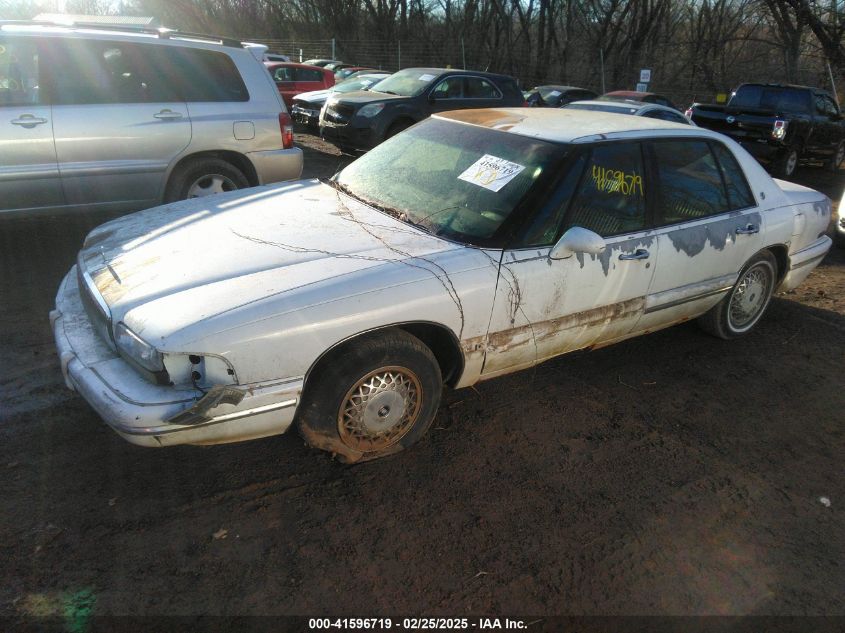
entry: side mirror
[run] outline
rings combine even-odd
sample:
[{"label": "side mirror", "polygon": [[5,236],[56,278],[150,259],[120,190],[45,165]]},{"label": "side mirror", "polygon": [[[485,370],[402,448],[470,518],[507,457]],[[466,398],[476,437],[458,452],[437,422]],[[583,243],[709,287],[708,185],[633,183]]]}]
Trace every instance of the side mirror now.
[{"label": "side mirror", "polygon": [[549,256],[552,259],[565,259],[576,253],[584,253],[597,255],[603,252],[606,248],[606,243],[604,239],[596,233],[585,228],[574,226],[567,230],[564,234],[551,250]]},{"label": "side mirror", "polygon": [[428,101],[433,104],[436,100],[436,98],[433,91],[428,95]]}]

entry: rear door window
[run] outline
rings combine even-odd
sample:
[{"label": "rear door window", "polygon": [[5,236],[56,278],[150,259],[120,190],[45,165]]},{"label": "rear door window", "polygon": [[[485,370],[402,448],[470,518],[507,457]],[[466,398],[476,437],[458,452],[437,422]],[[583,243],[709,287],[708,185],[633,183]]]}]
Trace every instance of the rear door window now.
[{"label": "rear door window", "polygon": [[39,61],[35,41],[22,38],[18,39],[6,39],[0,38],[0,106],[17,106],[36,105],[41,104],[39,70]]},{"label": "rear door window", "polygon": [[296,81],[303,82],[317,82],[322,83],[324,75],[321,71],[314,69],[296,68],[295,73]]},{"label": "rear door window", "polygon": [[725,212],[729,210],[728,198],[722,177],[714,155],[706,141],[685,139],[684,140],[656,141],[652,143],[658,180],[657,209],[659,223],[665,225],[678,223]]},{"label": "rear door window", "polygon": [[731,152],[721,143],[713,142],[711,146],[716,156],[724,178],[730,210],[737,210],[755,206],[756,202],[741,167]]},{"label": "rear door window", "polygon": [[43,56],[49,78],[48,82],[53,103],[57,105],[166,102],[181,101],[179,78],[173,76],[171,62],[163,47],[158,46],[94,40],[56,40],[45,41]]},{"label": "rear door window", "polygon": [[465,77],[464,94],[465,98],[476,99],[494,99],[501,98],[501,92],[488,80],[478,77]]},{"label": "rear door window", "polygon": [[592,151],[566,219],[564,230],[573,226],[578,226],[591,230],[604,237],[640,231],[647,228],[645,191],[646,187],[641,147],[638,142],[596,146]]}]

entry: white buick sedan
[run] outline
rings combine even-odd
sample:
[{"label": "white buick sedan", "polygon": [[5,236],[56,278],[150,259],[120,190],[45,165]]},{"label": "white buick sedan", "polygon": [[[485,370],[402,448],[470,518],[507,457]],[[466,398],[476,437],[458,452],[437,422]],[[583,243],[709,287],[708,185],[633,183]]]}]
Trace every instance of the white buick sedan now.
[{"label": "white buick sedan", "polygon": [[65,378],[124,439],[145,446],[224,443],[277,434],[295,425],[309,443],[349,463],[385,456],[411,446],[429,429],[445,384],[457,388],[529,367],[573,350],[602,346],[695,318],[707,332],[727,340],[747,333],[760,321],[774,292],[799,285],[829,250],[830,201],[817,191],[772,179],[737,143],[709,130],[639,117],[556,109],[493,109],[436,115],[383,143],[327,181],[303,181],[218,195],[155,208],[109,222],[89,233],[76,263],[61,285],[51,320]]}]

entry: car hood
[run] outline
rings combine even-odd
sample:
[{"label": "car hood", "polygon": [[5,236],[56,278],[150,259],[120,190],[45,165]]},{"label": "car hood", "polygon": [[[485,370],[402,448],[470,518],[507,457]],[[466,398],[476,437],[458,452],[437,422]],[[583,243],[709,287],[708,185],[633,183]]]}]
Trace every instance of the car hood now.
[{"label": "car hood", "polygon": [[110,310],[113,323],[124,321],[140,335],[149,330],[149,337],[162,338],[185,327],[235,308],[287,293],[295,289],[331,281],[331,290],[319,297],[321,302],[344,297],[343,277],[377,266],[401,266],[402,261],[460,248],[358,202],[316,179],[256,188],[166,205],[119,218],[90,232],[77,261],[89,274]]},{"label": "car hood", "polygon": [[326,89],[324,90],[320,90],[301,93],[298,94],[294,97],[294,101],[317,102],[323,103],[322,102],[335,91],[331,89]]}]

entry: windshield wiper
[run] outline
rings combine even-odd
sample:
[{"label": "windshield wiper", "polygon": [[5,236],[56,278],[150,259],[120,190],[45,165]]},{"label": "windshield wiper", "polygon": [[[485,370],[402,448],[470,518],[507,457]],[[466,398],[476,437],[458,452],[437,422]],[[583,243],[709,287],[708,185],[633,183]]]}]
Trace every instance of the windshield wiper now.
[{"label": "windshield wiper", "polygon": [[397,209],[378,204],[364,198],[352,191],[349,187],[330,178],[320,178],[319,180],[325,184],[341,192],[366,205],[374,208],[404,222],[411,223],[406,220],[405,214]]}]

